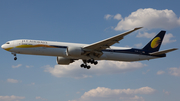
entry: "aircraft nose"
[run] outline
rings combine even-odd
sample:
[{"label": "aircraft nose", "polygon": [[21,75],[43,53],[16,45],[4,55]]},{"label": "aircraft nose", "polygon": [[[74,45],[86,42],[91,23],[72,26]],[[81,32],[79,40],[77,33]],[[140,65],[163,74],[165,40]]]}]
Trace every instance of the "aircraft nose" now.
[{"label": "aircraft nose", "polygon": [[5,49],[4,44],[0,47],[3,49]]}]

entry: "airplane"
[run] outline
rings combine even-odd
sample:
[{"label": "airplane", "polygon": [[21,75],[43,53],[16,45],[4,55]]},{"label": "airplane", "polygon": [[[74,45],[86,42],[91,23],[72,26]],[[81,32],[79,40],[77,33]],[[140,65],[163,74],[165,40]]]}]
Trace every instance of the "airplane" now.
[{"label": "airplane", "polygon": [[168,50],[159,51],[162,42],[166,31],[161,31],[145,46],[141,49],[131,48],[122,47],[118,47],[112,46],[113,44],[117,43],[121,40],[127,35],[137,30],[142,28],[143,27],[138,27],[126,32],[106,39],[101,41],[90,44],[67,43],[65,42],[55,42],[51,41],[33,40],[25,39],[15,40],[9,41],[2,45],[1,48],[12,53],[14,56],[14,60],[18,60],[16,54],[22,54],[37,55],[52,56],[56,56],[57,58],[56,60],[58,65],[68,65],[71,63],[76,62],[74,61],[80,59],[84,62],[80,65],[80,67],[88,69],[92,68],[87,64],[92,64],[97,65],[99,60],[104,60],[121,61],[125,61],[129,62],[136,61],[147,60],[166,57],[166,53],[176,50],[177,50],[177,48],[167,49]]}]

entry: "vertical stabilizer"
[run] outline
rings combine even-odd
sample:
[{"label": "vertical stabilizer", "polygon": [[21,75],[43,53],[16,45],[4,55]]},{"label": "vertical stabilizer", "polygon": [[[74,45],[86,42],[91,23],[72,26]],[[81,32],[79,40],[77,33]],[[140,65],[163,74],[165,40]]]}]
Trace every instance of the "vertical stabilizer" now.
[{"label": "vertical stabilizer", "polygon": [[167,32],[165,31],[160,31],[147,45],[142,49],[145,50],[146,50],[150,52],[154,52],[159,51],[161,45],[165,34]]}]

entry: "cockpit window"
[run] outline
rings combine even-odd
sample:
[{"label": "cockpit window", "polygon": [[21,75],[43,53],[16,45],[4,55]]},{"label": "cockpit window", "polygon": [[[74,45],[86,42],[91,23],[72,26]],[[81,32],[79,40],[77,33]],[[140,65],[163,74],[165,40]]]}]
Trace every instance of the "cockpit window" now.
[{"label": "cockpit window", "polygon": [[6,42],[6,44],[11,44],[8,42]]}]

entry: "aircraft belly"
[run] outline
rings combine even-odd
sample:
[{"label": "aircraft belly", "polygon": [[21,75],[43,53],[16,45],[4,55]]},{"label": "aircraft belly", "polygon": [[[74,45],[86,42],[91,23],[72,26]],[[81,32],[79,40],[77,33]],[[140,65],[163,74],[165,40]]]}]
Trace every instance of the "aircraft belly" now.
[{"label": "aircraft belly", "polygon": [[140,60],[148,60],[158,58],[158,57],[153,56],[141,55],[140,56]]},{"label": "aircraft belly", "polygon": [[123,61],[138,61],[140,58],[138,54],[134,54],[122,53],[116,53],[108,52],[104,52],[104,54],[105,54],[107,58],[105,59],[110,60]]}]

